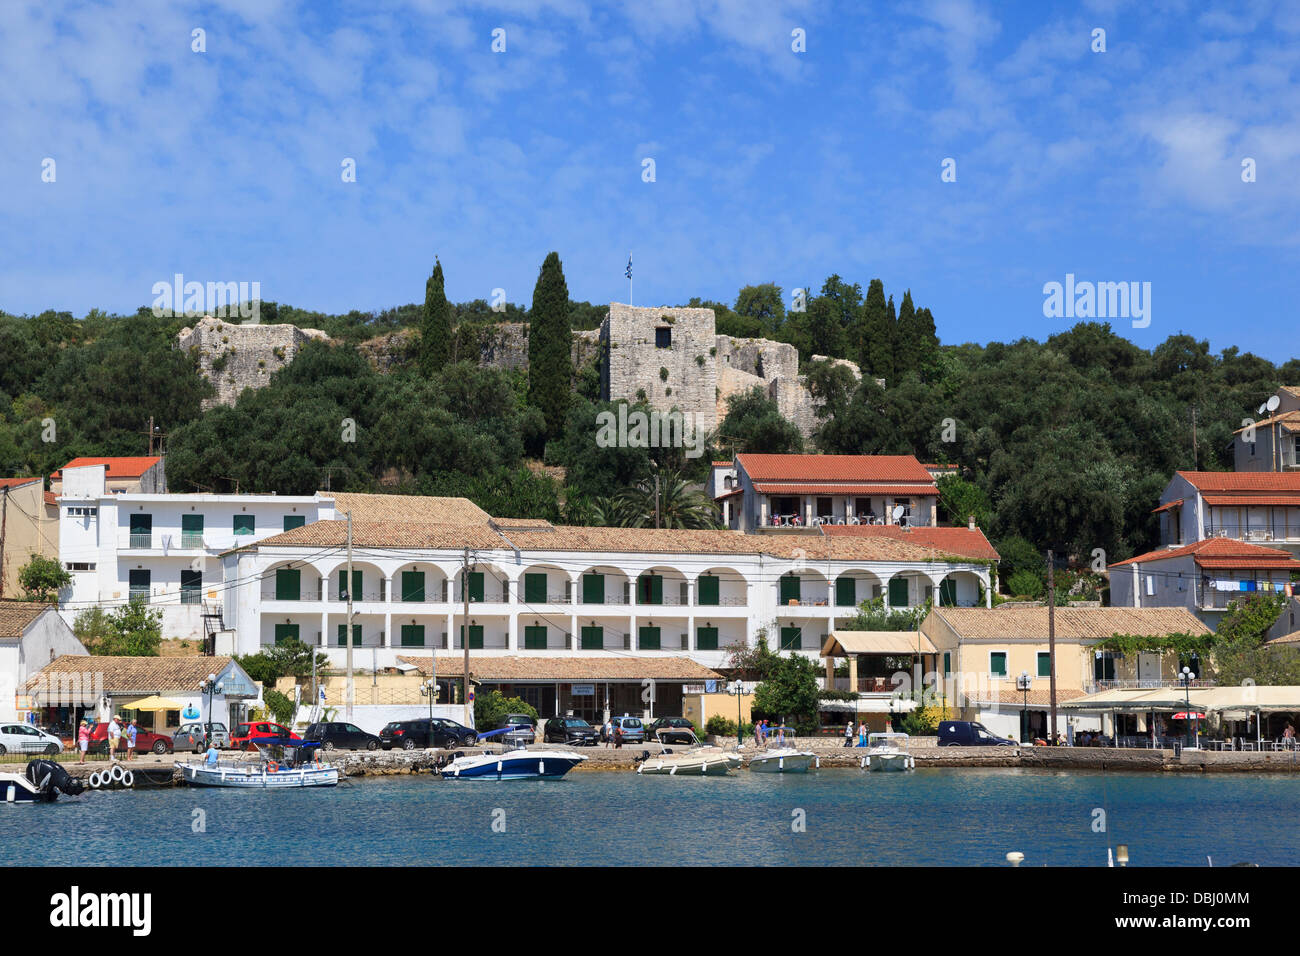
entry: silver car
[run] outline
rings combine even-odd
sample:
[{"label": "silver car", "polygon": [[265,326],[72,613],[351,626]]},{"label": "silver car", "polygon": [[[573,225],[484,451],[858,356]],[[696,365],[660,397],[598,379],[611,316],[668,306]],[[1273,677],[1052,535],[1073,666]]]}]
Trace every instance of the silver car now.
[{"label": "silver car", "polygon": [[[181,726],[173,736],[174,751],[179,752],[188,750],[197,753],[202,752],[206,746],[203,723],[194,722]],[[218,749],[227,749],[230,745],[228,732],[226,726],[222,723],[217,722],[209,724],[212,742]]]}]

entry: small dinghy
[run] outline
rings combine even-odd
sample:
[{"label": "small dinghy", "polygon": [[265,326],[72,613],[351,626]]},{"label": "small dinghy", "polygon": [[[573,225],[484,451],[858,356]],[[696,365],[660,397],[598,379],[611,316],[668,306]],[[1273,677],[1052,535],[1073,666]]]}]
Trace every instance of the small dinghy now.
[{"label": "small dinghy", "polygon": [[555,749],[529,750],[521,748],[496,753],[459,754],[439,770],[443,779],[480,779],[503,780],[559,778],[588,758],[575,752]]},{"label": "small dinghy", "polygon": [[55,801],[60,793],[74,796],[83,793],[86,787],[82,781],[71,776],[58,762],[50,760],[32,760],[27,765],[23,775],[9,772],[0,773],[0,799],[7,803],[42,803]]},{"label": "small dinghy", "polygon": [[255,752],[233,761],[219,760],[215,763],[189,762],[178,763],[183,782],[197,786],[254,789],[275,789],[332,786],[337,785],[340,775],[337,767],[321,761],[317,751],[318,743],[284,738],[254,739]]}]

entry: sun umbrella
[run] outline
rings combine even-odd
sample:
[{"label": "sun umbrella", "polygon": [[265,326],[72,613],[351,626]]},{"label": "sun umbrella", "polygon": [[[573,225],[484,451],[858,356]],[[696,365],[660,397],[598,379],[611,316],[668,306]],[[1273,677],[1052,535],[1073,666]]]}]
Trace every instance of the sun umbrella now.
[{"label": "sun umbrella", "polygon": [[1198,720],[1206,718],[1204,713],[1190,712],[1177,712],[1172,715],[1173,719],[1179,720],[1196,719]]},{"label": "sun umbrella", "polygon": [[121,705],[123,709],[151,712],[170,710],[180,710],[184,705],[180,702],[157,695],[153,695],[128,704]]}]

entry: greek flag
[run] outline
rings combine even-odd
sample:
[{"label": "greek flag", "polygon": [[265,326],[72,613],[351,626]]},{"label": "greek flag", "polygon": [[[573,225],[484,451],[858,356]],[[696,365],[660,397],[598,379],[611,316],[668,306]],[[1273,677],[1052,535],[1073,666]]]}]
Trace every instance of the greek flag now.
[{"label": "greek flag", "polygon": [[632,279],[632,257],[629,253],[629,258],[625,274],[627,278]]}]

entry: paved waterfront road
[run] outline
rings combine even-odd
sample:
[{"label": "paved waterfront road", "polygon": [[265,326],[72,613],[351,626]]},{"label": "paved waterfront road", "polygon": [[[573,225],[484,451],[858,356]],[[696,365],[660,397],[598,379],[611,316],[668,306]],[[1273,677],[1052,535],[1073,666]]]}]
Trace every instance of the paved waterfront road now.
[{"label": "paved waterfront road", "polygon": [[[1130,844],[1133,865],[1205,865],[1209,853],[1217,866],[1245,860],[1266,865],[1300,865],[1300,834],[1278,812],[1297,804],[1300,778],[1289,775],[1062,774],[1020,770],[933,769],[907,774],[874,774],[851,770],[825,770],[802,777],[738,773],[726,778],[639,777],[631,773],[576,773],[556,782],[441,781],[424,775],[350,781],[335,789],[273,792],[188,789],[96,792],[44,806],[0,806],[0,864],[138,865],[739,864],[915,864],[1002,865],[1008,849],[1024,851],[1027,865],[1105,865],[1107,842]],[[1095,808],[1105,809],[1108,833],[1094,832]]]}]

